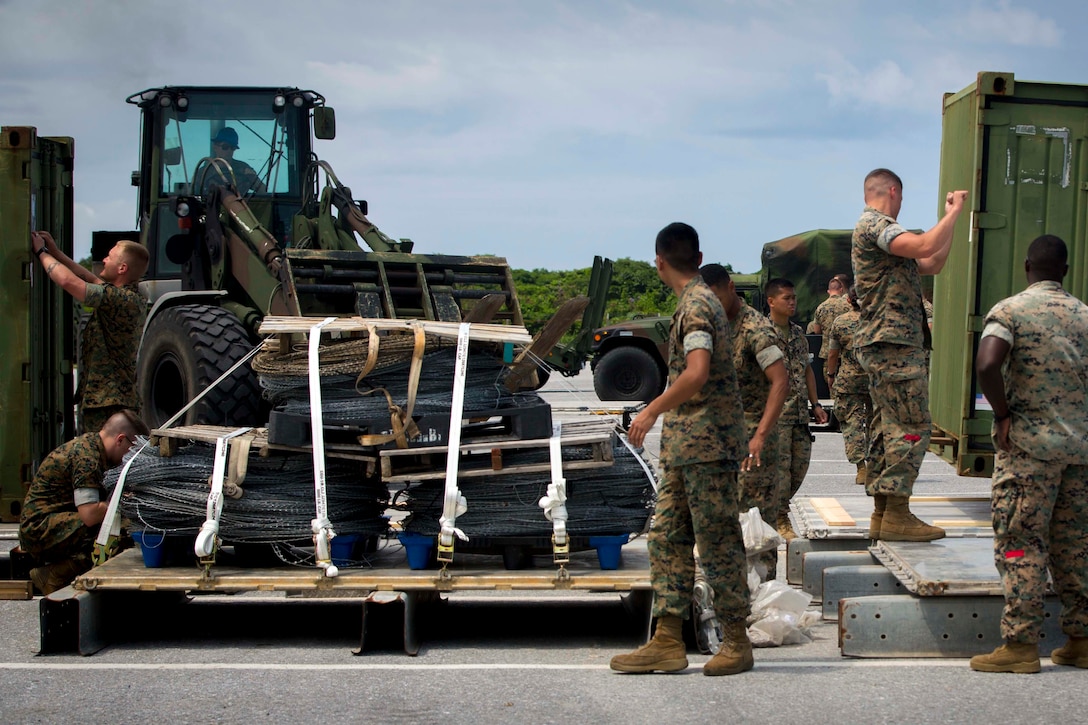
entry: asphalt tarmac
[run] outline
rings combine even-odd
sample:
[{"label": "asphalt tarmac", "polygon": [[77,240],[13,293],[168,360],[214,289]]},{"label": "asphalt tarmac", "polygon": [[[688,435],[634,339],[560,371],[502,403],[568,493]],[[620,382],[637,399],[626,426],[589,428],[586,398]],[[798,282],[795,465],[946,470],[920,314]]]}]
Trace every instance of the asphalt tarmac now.
[{"label": "asphalt tarmac", "polygon": [[[388,723],[553,723],[578,721],[612,723],[754,722],[763,723],[876,723],[1081,722],[1088,704],[1085,672],[1045,662],[1039,675],[980,674],[970,671],[964,659],[858,660],[840,656],[835,623],[820,623],[811,628],[812,643],[756,650],[756,669],[735,677],[705,678],[699,669],[708,656],[689,653],[690,668],[674,675],[620,675],[607,669],[610,657],[638,646],[642,630],[616,595],[548,592],[455,593],[428,612],[420,655],[408,658],[399,648],[396,619],[372,621],[367,654],[354,656],[361,628],[357,601],[288,599],[276,592],[195,598],[181,606],[155,600],[123,613],[125,621],[113,644],[91,657],[39,654],[38,601],[0,601],[0,721],[5,723],[110,721],[118,723],[300,721]],[[802,496],[857,491],[838,433],[818,433]],[[916,493],[987,494],[989,480],[957,477],[951,467],[931,455],[924,464]],[[573,379],[553,378],[544,391],[561,418],[577,409],[611,408],[595,398],[588,371]],[[646,446],[653,453],[659,440],[653,435]]]}]

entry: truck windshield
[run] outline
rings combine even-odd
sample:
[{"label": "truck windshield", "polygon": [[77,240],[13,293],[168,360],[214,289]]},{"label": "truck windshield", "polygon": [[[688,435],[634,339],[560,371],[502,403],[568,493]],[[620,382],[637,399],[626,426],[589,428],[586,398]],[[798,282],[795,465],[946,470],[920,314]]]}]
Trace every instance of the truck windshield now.
[{"label": "truck windshield", "polygon": [[182,194],[208,195],[215,185],[233,185],[242,195],[263,194],[297,194],[294,170],[297,164],[295,136],[297,131],[294,115],[290,109],[274,114],[270,97],[264,94],[248,96],[213,94],[194,91],[189,94],[189,108],[182,114],[165,108],[161,116],[162,162],[162,196]]}]

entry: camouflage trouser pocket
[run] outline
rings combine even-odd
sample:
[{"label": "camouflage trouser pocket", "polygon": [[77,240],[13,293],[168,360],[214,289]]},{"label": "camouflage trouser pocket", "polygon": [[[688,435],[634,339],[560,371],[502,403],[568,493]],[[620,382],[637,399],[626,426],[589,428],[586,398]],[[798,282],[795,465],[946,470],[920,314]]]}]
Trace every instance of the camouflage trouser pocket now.
[{"label": "camouflage trouser pocket", "polygon": [[930,419],[928,400],[928,380],[924,375],[920,377],[900,378],[896,376],[885,376],[880,396],[883,400],[882,408],[891,412],[896,420],[902,423],[917,424],[928,423]]}]

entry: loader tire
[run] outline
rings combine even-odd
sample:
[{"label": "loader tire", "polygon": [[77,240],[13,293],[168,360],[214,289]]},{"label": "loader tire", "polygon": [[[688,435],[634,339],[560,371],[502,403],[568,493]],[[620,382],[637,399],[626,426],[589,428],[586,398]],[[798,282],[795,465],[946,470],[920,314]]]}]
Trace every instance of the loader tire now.
[{"label": "loader tire", "polygon": [[603,401],[650,401],[664,390],[664,379],[660,368],[653,355],[643,349],[632,346],[620,346],[612,349],[601,356],[594,368],[594,388],[599,399]]},{"label": "loader tire", "polygon": [[[138,386],[143,404],[143,417],[151,428],[159,427],[214,382],[250,350],[254,344],[236,316],[223,308],[205,305],[183,305],[163,310],[151,320],[141,343],[137,367]],[[248,364],[241,366],[190,409],[177,424],[182,425],[203,424],[229,426],[260,425],[261,399],[256,375]]]}]

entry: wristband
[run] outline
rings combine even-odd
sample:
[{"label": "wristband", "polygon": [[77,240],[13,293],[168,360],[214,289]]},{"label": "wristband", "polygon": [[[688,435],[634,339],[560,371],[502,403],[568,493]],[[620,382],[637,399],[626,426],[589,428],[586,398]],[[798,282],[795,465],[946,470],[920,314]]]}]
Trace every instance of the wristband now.
[{"label": "wristband", "polygon": [[1012,414],[1010,409],[1006,414],[1002,416],[994,415],[994,421],[997,422],[1003,421],[1009,419]]},{"label": "wristband", "polygon": [[42,246],[42,247],[35,251],[36,256],[40,258],[41,255],[47,251],[47,249],[45,245]]}]

